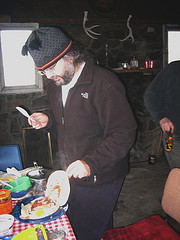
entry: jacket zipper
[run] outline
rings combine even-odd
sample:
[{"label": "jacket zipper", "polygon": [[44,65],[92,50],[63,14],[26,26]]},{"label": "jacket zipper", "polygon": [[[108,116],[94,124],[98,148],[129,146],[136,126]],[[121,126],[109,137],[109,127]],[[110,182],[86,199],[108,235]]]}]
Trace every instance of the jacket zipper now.
[{"label": "jacket zipper", "polygon": [[62,87],[61,89],[61,99],[60,106],[61,104],[60,108],[61,106],[61,112],[62,118],[61,116],[61,121],[63,128],[63,151],[65,154],[64,150],[65,136],[65,131],[66,133],[65,126],[64,112],[64,108],[62,100]]},{"label": "jacket zipper", "polygon": [[65,123],[64,119],[64,116],[62,116],[62,123],[63,127]]}]

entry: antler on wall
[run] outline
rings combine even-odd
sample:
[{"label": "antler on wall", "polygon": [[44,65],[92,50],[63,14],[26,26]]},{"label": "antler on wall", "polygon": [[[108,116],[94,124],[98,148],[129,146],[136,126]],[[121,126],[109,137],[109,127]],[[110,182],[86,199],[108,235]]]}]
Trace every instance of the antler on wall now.
[{"label": "antler on wall", "polygon": [[88,11],[84,11],[83,27],[84,30],[87,35],[93,39],[97,39],[98,38],[92,35],[97,35],[97,36],[102,34],[97,33],[91,30],[94,29],[92,28],[99,27],[99,25],[95,25],[90,27],[86,27],[86,23],[88,20],[87,15],[88,17]]},{"label": "antler on wall", "polygon": [[121,40],[119,41],[125,41],[130,38],[132,39],[131,43],[135,42],[134,41],[134,39],[131,27],[130,27],[129,23],[132,16],[133,15],[129,15],[128,19],[127,20],[127,28],[129,29],[129,33],[128,36]]}]

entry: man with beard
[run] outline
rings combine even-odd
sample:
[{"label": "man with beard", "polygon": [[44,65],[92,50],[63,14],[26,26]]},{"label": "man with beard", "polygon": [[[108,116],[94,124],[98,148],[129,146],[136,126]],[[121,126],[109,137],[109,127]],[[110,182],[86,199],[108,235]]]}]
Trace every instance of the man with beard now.
[{"label": "man with beard", "polygon": [[122,186],[124,179],[128,172],[128,153],[134,143],[136,132],[136,124],[125,94],[124,88],[115,74],[108,70],[94,64],[93,60],[86,52],[82,50],[65,34],[60,29],[52,27],[43,27],[31,33],[22,50],[23,55],[30,53],[38,69],[50,80],[48,86],[48,97],[50,105],[50,110],[42,113],[38,112],[31,115],[31,117],[34,121],[29,120],[29,124],[38,129],[50,129],[56,125],[58,140],[58,145],[60,153],[66,160],[60,158],[60,162],[65,162],[62,167],[67,173],[71,184],[71,193],[68,201],[69,205],[70,220],[78,240],[100,240],[103,234],[106,229],[112,228],[112,214]]}]

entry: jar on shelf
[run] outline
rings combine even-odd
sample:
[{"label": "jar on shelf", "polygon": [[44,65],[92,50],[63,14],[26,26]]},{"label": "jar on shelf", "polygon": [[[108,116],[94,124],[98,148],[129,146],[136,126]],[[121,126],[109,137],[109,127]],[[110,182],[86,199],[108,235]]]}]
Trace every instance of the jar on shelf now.
[{"label": "jar on shelf", "polygon": [[0,189],[0,214],[7,214],[11,212],[12,210],[12,205],[11,192],[9,190],[5,189]]},{"label": "jar on shelf", "polygon": [[138,61],[135,57],[135,56],[131,59],[130,63],[130,67],[133,69],[139,68],[138,67]]},{"label": "jar on shelf", "polygon": [[123,61],[125,62],[122,62],[122,65],[123,69],[129,69],[129,65],[127,61]]}]

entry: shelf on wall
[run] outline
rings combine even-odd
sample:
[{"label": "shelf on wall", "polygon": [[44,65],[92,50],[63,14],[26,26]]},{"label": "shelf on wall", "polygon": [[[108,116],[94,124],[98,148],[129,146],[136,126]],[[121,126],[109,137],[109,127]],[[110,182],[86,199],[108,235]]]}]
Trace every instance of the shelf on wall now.
[{"label": "shelf on wall", "polygon": [[115,68],[111,70],[115,71],[117,73],[149,73],[158,72],[162,70],[161,68],[154,68],[150,69],[150,68],[148,69],[144,68],[130,69],[125,69]]}]

